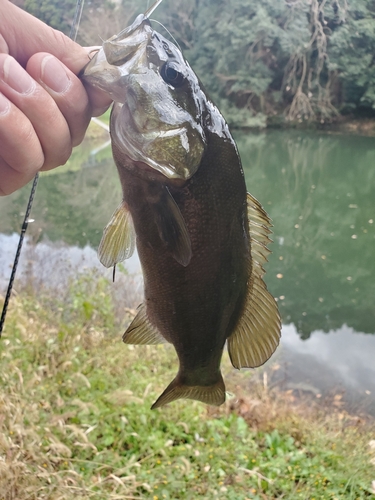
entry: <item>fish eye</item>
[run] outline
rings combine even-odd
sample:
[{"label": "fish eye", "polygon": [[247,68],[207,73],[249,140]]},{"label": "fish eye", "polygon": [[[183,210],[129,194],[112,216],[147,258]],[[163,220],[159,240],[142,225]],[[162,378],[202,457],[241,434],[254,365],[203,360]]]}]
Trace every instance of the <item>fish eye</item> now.
[{"label": "fish eye", "polygon": [[166,62],[162,67],[160,73],[161,76],[166,83],[171,85],[176,88],[182,86],[185,80],[184,75],[176,69],[177,65],[172,62]]}]

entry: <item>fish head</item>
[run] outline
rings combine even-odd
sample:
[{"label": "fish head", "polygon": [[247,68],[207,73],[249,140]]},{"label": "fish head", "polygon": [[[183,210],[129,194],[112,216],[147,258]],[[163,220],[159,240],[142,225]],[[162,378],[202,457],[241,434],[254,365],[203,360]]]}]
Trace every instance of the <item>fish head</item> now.
[{"label": "fish head", "polygon": [[84,70],[83,81],[101,89],[110,95],[114,102],[110,125],[113,147],[136,162],[140,161],[159,172],[169,179],[185,181],[192,177],[200,165],[206,146],[204,127],[205,97],[198,79],[178,48],[153,29],[148,19],[142,14],[136,18],[133,24],[115,36],[106,41]]}]

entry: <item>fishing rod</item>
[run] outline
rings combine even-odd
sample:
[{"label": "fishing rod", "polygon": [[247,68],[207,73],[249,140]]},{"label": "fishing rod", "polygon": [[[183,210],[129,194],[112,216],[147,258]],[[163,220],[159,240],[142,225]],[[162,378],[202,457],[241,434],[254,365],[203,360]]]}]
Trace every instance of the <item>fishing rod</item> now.
[{"label": "fishing rod", "polygon": [[[19,261],[24,239],[30,220],[29,218],[35,194],[39,179],[39,171],[35,176],[33,182],[27,206],[23,223],[21,229],[19,240],[7,289],[0,320],[0,340],[1,338],[9,303],[11,296],[14,282]],[[77,0],[74,16],[69,36],[74,41],[76,41],[84,4],[84,0]]]}]

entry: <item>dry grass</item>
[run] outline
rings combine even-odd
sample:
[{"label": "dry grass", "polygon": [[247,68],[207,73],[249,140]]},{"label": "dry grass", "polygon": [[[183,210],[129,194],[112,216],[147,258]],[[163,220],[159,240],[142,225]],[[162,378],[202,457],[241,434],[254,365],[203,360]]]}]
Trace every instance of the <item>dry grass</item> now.
[{"label": "dry grass", "polygon": [[[290,498],[371,498],[371,481],[375,479],[375,466],[369,462],[375,455],[367,444],[375,438],[375,431],[369,422],[350,416],[340,407],[328,412],[318,402],[312,406],[289,391],[269,390],[270,370],[257,377],[248,373],[233,375],[229,389],[237,395],[219,409],[207,408],[199,403],[182,401],[160,411],[150,411],[149,406],[174,375],[177,367],[173,350],[162,347],[134,347],[122,345],[113,316],[113,303],[104,301],[105,284],[101,283],[88,295],[83,292],[90,284],[84,280],[72,287],[72,299],[63,305],[32,297],[12,300],[0,353],[2,388],[0,399],[0,500],[63,499],[104,499],[150,498],[154,500],[181,498],[223,498],[231,500]],[[123,322],[130,321],[131,312],[124,313]],[[230,372],[229,363],[225,360],[224,371]]]}]

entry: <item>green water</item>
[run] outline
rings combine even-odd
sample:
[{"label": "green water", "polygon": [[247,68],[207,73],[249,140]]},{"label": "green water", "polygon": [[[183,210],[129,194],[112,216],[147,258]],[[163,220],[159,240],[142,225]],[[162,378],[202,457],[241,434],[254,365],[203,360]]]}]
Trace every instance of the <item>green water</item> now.
[{"label": "green water", "polygon": [[301,337],[306,338],[315,330],[329,331],[345,324],[360,332],[375,334],[375,139],[366,137],[288,132],[284,131],[252,136],[238,136],[238,143],[242,156],[248,188],[261,202],[270,214],[274,222],[274,236],[273,253],[267,272],[267,284],[278,299],[284,323],[295,323]]},{"label": "green water", "polygon": [[[266,280],[269,288],[278,299],[284,323],[293,323],[302,338],[306,338],[315,330],[331,331],[345,324],[360,332],[375,334],[375,139],[366,137],[306,133],[291,131],[237,134],[236,138],[241,155],[249,191],[258,198],[273,219],[274,229],[272,252],[267,269]],[[32,214],[36,222],[30,226],[30,234],[35,242],[46,238],[72,245],[98,247],[102,230],[121,198],[121,194],[116,171],[112,163],[110,147],[90,156],[92,145],[86,142],[83,147],[77,149],[68,166],[41,177]],[[19,229],[30,187],[26,187],[11,196],[0,198],[0,233],[9,234]]]}]

